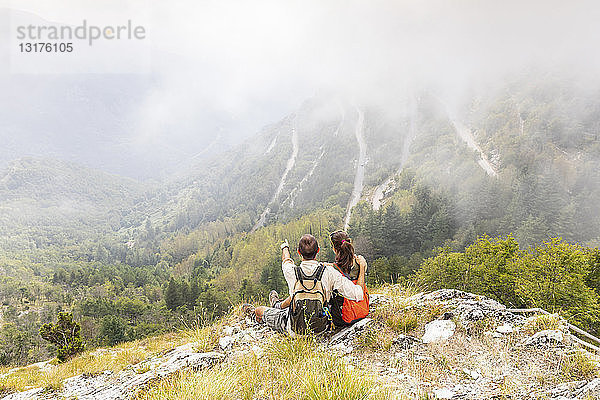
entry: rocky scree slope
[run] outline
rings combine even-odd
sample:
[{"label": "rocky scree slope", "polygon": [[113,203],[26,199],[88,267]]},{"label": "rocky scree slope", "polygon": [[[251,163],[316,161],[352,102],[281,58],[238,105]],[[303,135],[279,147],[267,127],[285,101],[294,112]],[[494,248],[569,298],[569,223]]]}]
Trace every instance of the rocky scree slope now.
[{"label": "rocky scree slope", "polygon": [[[557,315],[524,317],[509,312],[505,306],[488,298],[456,290],[439,290],[434,292],[412,294],[397,286],[380,288],[371,298],[372,315],[350,327],[316,339],[314,344],[321,351],[341,359],[346,369],[358,372],[357,378],[368,376],[372,383],[371,394],[400,399],[415,398],[465,399],[585,399],[600,398],[600,378],[598,374],[598,357],[582,349],[570,339],[563,321]],[[191,342],[151,356],[118,372],[85,373],[65,379],[58,388],[40,387],[4,395],[1,400],[48,399],[75,398],[82,400],[132,399],[162,380],[182,371],[192,373],[238,362],[245,357],[255,357],[259,360],[267,356],[270,343],[281,341],[284,337],[247,318],[232,314],[212,327],[212,348],[208,351],[199,351],[207,346]],[[54,366],[49,362],[27,367],[39,374],[49,373]],[[12,373],[19,373],[17,368],[0,376],[0,390]],[[254,399],[271,398],[259,388]],[[239,394],[232,392],[228,398],[238,398]]]}]

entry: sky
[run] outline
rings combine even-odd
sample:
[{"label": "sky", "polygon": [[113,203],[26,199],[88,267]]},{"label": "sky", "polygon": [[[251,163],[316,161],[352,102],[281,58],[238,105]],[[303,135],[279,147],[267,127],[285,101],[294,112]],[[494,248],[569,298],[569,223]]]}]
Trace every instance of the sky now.
[{"label": "sky", "polygon": [[[591,1],[490,1],[444,0],[302,1],[236,0],[151,2],[134,0],[103,1],[77,0],[1,0],[0,5],[0,82],[4,89],[0,95],[0,138],[12,144],[0,153],[0,164],[27,154],[67,158],[113,172],[139,177],[156,176],[195,156],[215,140],[225,147],[247,138],[296,109],[303,101],[323,90],[336,90],[365,104],[390,105],[399,92],[416,85],[432,87],[450,104],[458,101],[475,86],[505,79],[508,75],[532,70],[559,70],[592,79],[600,66],[598,47],[600,40],[600,3]],[[144,40],[98,40],[92,45],[76,40],[72,54],[22,54],[15,31],[20,25],[81,25],[83,20],[100,27],[120,25],[130,22],[145,29]]]}]

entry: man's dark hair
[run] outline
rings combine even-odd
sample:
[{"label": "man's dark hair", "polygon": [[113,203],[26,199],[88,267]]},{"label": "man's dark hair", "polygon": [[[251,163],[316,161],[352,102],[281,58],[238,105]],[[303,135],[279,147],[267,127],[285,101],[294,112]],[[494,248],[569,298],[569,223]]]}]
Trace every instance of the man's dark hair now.
[{"label": "man's dark hair", "polygon": [[306,260],[314,260],[319,250],[318,242],[314,236],[309,234],[304,234],[300,240],[298,246],[298,250],[302,256]]}]

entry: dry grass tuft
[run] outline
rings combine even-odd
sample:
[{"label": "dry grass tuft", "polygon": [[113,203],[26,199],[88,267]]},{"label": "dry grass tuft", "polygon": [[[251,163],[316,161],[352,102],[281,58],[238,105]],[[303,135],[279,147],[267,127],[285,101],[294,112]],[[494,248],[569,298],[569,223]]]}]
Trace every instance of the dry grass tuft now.
[{"label": "dry grass tuft", "polygon": [[562,361],[561,368],[562,373],[567,380],[590,380],[598,376],[598,365],[587,355],[581,351],[577,351],[571,354],[567,354]]},{"label": "dry grass tuft", "polygon": [[241,399],[270,398],[286,400],[368,399],[381,400],[387,399],[389,395],[385,390],[378,391],[373,377],[361,369],[350,369],[341,358],[322,352],[312,337],[304,336],[293,338],[277,335],[265,347],[265,356],[260,359],[250,353],[236,360],[234,364],[221,364],[212,369],[195,372],[189,371],[180,373],[161,381],[137,393],[136,400],[151,400],[232,399]]},{"label": "dry grass tuft", "polygon": [[358,348],[367,350],[384,351],[386,352],[390,350],[392,346],[394,337],[394,332],[389,327],[381,326],[377,321],[367,327],[354,341],[354,343]]},{"label": "dry grass tuft", "polygon": [[562,320],[558,314],[552,314],[548,315],[542,314],[528,318],[523,327],[523,332],[527,334],[533,334],[543,330],[561,330],[563,325]]}]

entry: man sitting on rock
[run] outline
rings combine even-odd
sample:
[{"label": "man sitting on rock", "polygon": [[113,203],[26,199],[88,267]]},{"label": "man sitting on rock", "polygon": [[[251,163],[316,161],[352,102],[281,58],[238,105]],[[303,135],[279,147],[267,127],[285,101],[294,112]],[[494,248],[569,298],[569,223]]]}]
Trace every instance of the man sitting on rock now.
[{"label": "man sitting on rock", "polygon": [[[358,278],[355,284],[330,265],[325,265],[315,260],[319,250],[316,238],[309,234],[305,234],[300,240],[298,246],[298,253],[302,259],[300,266],[296,266],[291,257],[287,240],[281,245],[282,255],[282,270],[289,288],[290,297],[283,302],[279,308],[260,306],[256,308],[250,304],[246,304],[242,307],[244,312],[277,332],[293,334],[298,333],[321,333],[329,328],[331,320],[327,305],[334,290],[350,300],[359,301],[363,299],[365,287],[365,264],[361,264]],[[272,305],[275,299],[270,299]]]}]

